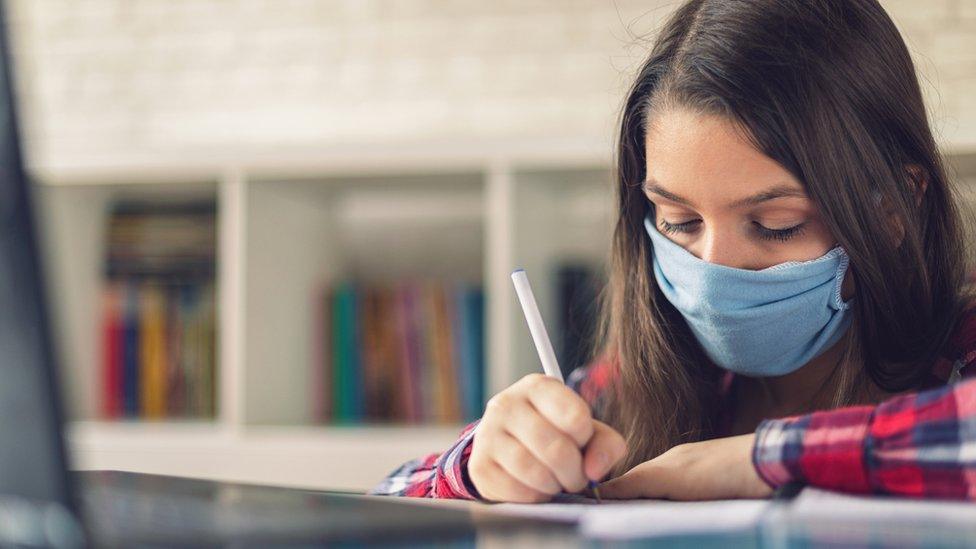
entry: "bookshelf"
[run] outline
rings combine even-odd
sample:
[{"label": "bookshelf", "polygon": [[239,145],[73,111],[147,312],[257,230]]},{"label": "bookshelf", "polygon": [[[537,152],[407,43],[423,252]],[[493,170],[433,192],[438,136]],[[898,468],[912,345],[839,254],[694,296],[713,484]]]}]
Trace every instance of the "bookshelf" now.
[{"label": "bookshelf", "polygon": [[[555,290],[548,274],[563,254],[599,265],[609,233],[609,144],[562,139],[526,142],[446,142],[377,147],[343,147],[327,150],[217,151],[106,160],[60,158],[58,164],[32,165],[55,334],[69,406],[69,438],[75,468],[109,468],[322,488],[366,489],[404,460],[449,446],[463,424],[375,425],[317,425],[310,415],[313,293],[319,285],[345,278],[382,281],[407,277],[445,278],[480,284],[485,293],[485,397],[535,369],[537,361],[508,277],[515,265],[526,265],[546,314],[551,314]],[[100,299],[105,224],[111,204],[119,200],[185,201],[193,198],[217,201],[217,412],[214,420],[101,420],[98,413]],[[544,231],[547,223],[571,218],[560,231]]]},{"label": "bookshelf", "polygon": [[[451,276],[482,284],[485,295],[485,376],[486,398],[539,366],[511,286],[509,272],[518,265],[527,269],[547,325],[556,313],[556,267],[567,262],[601,267],[607,257],[612,224],[611,145],[599,139],[561,139],[450,141],[310,149],[177,151],[149,156],[71,159],[32,166],[50,303],[70,416],[68,434],[75,469],[107,468],[317,488],[366,489],[404,460],[448,447],[462,424],[333,426],[315,424],[310,416],[311,291],[321,283],[348,276],[375,279],[414,275]],[[97,413],[99,296],[107,205],[122,197],[164,200],[211,199],[217,203],[217,414],[213,421],[101,421]],[[976,155],[951,150],[968,204],[976,206]]]}]

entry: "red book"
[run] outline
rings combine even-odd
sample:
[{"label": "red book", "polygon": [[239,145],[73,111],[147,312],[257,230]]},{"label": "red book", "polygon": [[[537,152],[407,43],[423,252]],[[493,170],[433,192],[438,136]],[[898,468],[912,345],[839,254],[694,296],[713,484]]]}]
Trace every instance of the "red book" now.
[{"label": "red book", "polygon": [[102,349],[103,374],[102,379],[102,417],[106,419],[116,419],[122,416],[122,396],[123,392],[122,379],[122,340],[123,322],[121,309],[122,305],[122,289],[118,284],[110,283],[106,286],[103,296]]}]

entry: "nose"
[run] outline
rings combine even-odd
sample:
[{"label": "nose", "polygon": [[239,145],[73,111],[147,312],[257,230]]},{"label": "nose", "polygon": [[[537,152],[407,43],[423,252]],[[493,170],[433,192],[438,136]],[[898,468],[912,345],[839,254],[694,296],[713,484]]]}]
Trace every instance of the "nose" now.
[{"label": "nose", "polygon": [[706,230],[701,241],[700,249],[696,252],[692,250],[695,255],[704,261],[714,264],[739,269],[757,270],[764,267],[757,264],[745,244],[738,241],[738,237],[733,233],[729,231]]}]

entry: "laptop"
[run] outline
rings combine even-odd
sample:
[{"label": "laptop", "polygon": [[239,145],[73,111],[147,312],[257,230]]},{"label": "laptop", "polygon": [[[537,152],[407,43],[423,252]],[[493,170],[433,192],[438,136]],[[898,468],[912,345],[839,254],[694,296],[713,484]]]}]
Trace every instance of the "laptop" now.
[{"label": "laptop", "polygon": [[435,505],[395,498],[260,486],[113,471],[69,472],[67,451],[62,434],[64,418],[52,342],[47,319],[28,185],[23,170],[13,92],[11,62],[4,15],[0,4],[0,234],[0,547],[57,547],[159,545],[227,545],[242,546],[301,545],[338,542],[391,541],[396,543],[473,540],[501,528],[506,538],[525,526],[538,536],[546,526],[537,520],[491,516],[456,505]]}]

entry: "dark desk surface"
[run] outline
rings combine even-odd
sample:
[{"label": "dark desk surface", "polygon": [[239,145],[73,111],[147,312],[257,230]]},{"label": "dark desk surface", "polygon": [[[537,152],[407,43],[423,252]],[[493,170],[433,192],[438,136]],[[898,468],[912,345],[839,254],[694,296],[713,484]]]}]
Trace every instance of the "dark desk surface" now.
[{"label": "dark desk surface", "polygon": [[83,518],[96,545],[119,547],[141,544],[165,545],[302,546],[341,542],[403,546],[436,542],[460,546],[480,545],[484,539],[498,539],[507,545],[522,538],[572,544],[576,540],[575,529],[569,525],[532,519],[510,517],[458,508],[455,501],[445,505],[432,505],[407,498],[392,498],[337,491],[316,491],[113,471],[86,471],[75,473]]},{"label": "dark desk surface", "polygon": [[501,515],[482,503],[365,496],[351,492],[304,490],[111,471],[75,472],[85,519],[97,546],[167,545],[236,546],[311,546],[323,544],[370,544],[404,546],[436,544],[454,547],[577,547],[630,545],[672,547],[818,547],[822,546],[921,547],[957,547],[976,546],[974,528],[954,528],[948,524],[914,525],[909,530],[896,524],[847,524],[841,529],[821,524],[773,524],[734,534],[687,535],[619,542],[582,539],[571,524]]}]

